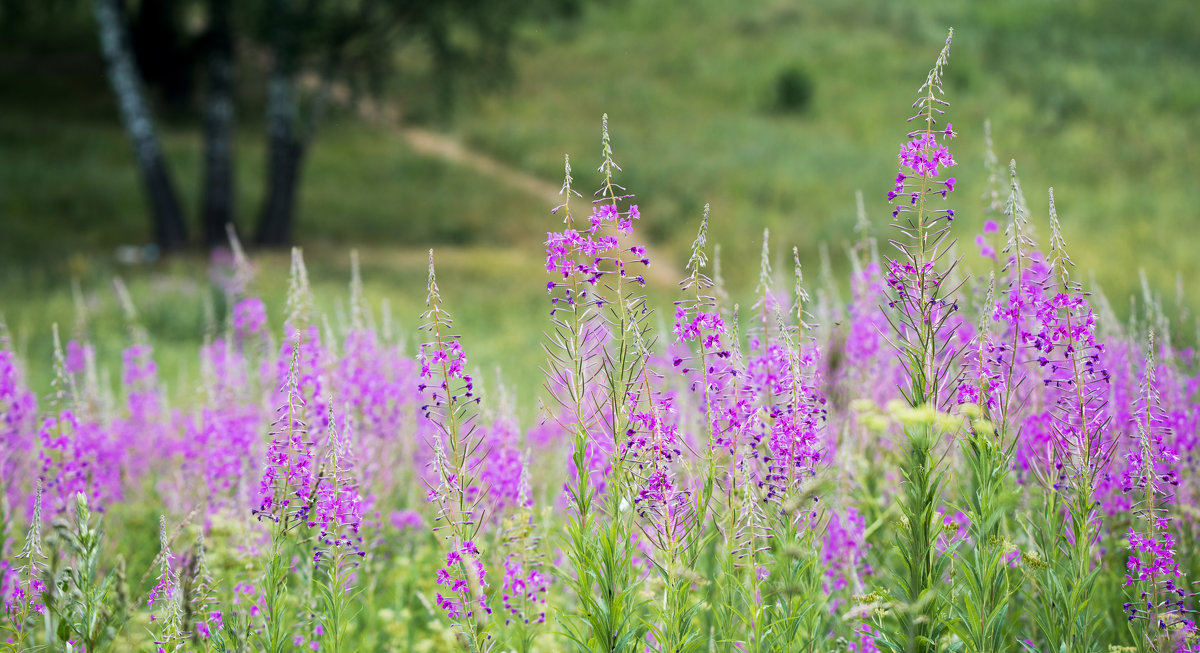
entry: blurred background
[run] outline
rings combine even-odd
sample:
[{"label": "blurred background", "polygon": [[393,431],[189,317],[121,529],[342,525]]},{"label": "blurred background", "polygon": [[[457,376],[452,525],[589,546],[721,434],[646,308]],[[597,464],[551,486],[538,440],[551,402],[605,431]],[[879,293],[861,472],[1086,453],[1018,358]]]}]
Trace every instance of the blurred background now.
[{"label": "blurred background", "polygon": [[719,0],[0,0],[0,315],[39,387],[48,387],[52,324],[92,340],[114,361],[127,335],[112,279],[124,279],[165,373],[193,371],[208,312],[220,316],[226,223],[234,224],[258,269],[254,288],[280,316],[290,243],[303,246],[319,304],[333,316],[344,310],[351,248],[359,249],[367,295],[379,307],[386,298],[398,330],[412,332],[424,303],[425,249],[436,248],[442,290],[478,363],[537,385],[540,331],[529,317],[548,313],[540,244],[561,218],[552,214],[569,153],[576,186],[585,196],[599,184],[600,117],[607,112],[622,184],[638,197],[655,270],[651,293],[668,303],[705,203],[712,204],[712,239],[721,245],[722,272],[736,298],[753,290],[764,228],[769,228],[779,271],[796,245],[807,270],[828,269],[827,283],[847,285],[847,248],[857,237],[855,192],[861,190],[873,235],[886,238],[887,197],[911,104],[951,25],[956,29],[945,87],[954,130],[956,233],[969,268],[985,270],[973,241],[987,215],[984,121],[989,120],[1000,166],[1015,158],[1040,242],[1048,240],[1046,187],[1053,186],[1067,241],[1082,274],[1125,316],[1144,279],[1171,311],[1200,305],[1200,263],[1194,253],[1200,208],[1200,2],[1161,0],[1150,6],[1125,0],[944,2]]}]

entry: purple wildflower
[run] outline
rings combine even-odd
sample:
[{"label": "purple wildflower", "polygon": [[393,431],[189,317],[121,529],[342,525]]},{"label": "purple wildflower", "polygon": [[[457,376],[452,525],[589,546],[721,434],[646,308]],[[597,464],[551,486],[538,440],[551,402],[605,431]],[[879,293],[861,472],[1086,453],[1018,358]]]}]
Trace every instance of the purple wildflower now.
[{"label": "purple wildflower", "polygon": [[299,390],[299,332],[294,333],[291,364],[287,379],[280,392],[285,395],[285,402],[278,410],[279,416],[272,424],[272,441],[268,446],[264,471],[259,486],[257,505],[253,513],[260,519],[266,517],[287,527],[307,521],[313,482],[314,446],[308,437],[308,426],[302,418],[305,401]]},{"label": "purple wildflower", "polygon": [[505,572],[501,585],[501,599],[506,610],[525,624],[545,624],[545,611],[546,597],[549,587],[549,580],[538,567],[527,568],[516,555],[510,554],[505,561]]},{"label": "purple wildflower", "polygon": [[45,614],[46,607],[42,602],[42,598],[47,589],[42,580],[46,562],[46,558],[42,551],[41,533],[42,521],[42,485],[39,481],[35,490],[32,518],[30,522],[23,548],[14,559],[15,568],[11,573],[11,580],[7,575],[2,578],[5,582],[0,593],[4,615],[10,622],[19,648],[29,621],[33,616]]},{"label": "purple wildflower", "polygon": [[420,513],[412,510],[392,511],[390,518],[390,523],[398,530],[402,532],[419,530],[424,528],[426,524]]},{"label": "purple wildflower", "polygon": [[1191,595],[1176,557],[1176,549],[1166,505],[1173,499],[1174,491],[1179,482],[1176,470],[1178,455],[1169,445],[1165,437],[1169,431],[1163,416],[1155,376],[1154,335],[1151,331],[1147,351],[1145,376],[1141,393],[1135,409],[1138,446],[1127,454],[1127,468],[1123,475],[1124,491],[1132,496],[1141,525],[1129,527],[1128,540],[1130,551],[1125,579],[1126,587],[1134,587],[1138,598],[1123,605],[1130,621],[1141,620],[1150,641],[1191,638],[1197,634],[1195,622],[1186,604]]},{"label": "purple wildflower", "polygon": [[262,300],[256,297],[250,297],[241,300],[233,307],[233,322],[234,336],[239,344],[245,343],[254,337],[264,337],[267,321],[266,309]]},{"label": "purple wildflower", "polygon": [[362,522],[362,502],[357,483],[353,477],[348,428],[339,433],[331,426],[329,455],[326,460],[326,469],[316,486],[312,510],[308,516],[310,527],[315,529],[318,542],[315,558],[319,560],[328,555],[331,548],[346,548],[356,555],[362,554],[359,532]]},{"label": "purple wildflower", "polygon": [[37,407],[35,396],[25,385],[14,352],[3,348],[0,352],[0,497],[6,498],[9,506],[23,504],[27,492],[25,484],[30,482],[28,471],[35,456],[36,434],[35,420]]},{"label": "purple wildflower", "polygon": [[422,328],[432,339],[420,347],[419,389],[425,402],[421,409],[425,420],[436,429],[430,436],[434,457],[432,463],[435,479],[428,498],[437,506],[439,530],[445,530],[451,547],[446,557],[446,565],[437,572],[437,581],[443,588],[437,595],[437,602],[451,620],[470,623],[470,635],[476,643],[483,635],[482,628],[491,611],[486,590],[485,569],[474,541],[483,522],[479,495],[471,489],[478,485],[478,457],[487,454],[477,450],[481,443],[475,428],[479,398],[475,392],[473,380],[466,370],[467,358],[458,337],[449,332],[453,319],[442,306],[434,268],[433,253],[430,249],[427,303],[428,309],[422,317],[426,322]]}]

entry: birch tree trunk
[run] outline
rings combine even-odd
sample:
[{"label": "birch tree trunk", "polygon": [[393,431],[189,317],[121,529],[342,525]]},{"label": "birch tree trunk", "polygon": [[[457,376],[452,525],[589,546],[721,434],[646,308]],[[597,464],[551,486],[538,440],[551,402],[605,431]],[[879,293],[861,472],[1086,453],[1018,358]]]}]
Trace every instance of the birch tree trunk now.
[{"label": "birch tree trunk", "polygon": [[93,9],[97,24],[102,53],[107,66],[109,80],[117,99],[122,121],[133,143],[136,162],[139,167],[150,205],[155,240],[164,251],[179,250],[187,244],[187,232],[179,201],[155,132],[153,117],[144,94],[139,72],[135,64],[122,14],[115,0],[93,0]]}]

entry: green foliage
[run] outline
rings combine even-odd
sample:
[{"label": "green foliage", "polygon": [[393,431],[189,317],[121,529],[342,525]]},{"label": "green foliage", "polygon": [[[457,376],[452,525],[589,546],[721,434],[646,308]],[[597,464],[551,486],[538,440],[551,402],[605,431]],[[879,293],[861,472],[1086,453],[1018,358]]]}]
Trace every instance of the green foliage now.
[{"label": "green foliage", "polygon": [[109,651],[128,618],[131,601],[125,578],[124,563],[120,558],[112,571],[104,573],[101,560],[103,532],[100,528],[100,516],[93,520],[86,496],[79,494],[76,499],[73,523],[55,521],[52,547],[66,554],[60,559],[53,558],[50,573],[53,583],[49,585],[46,606],[56,624],[52,630],[57,637],[56,644],[76,641],[88,651]]},{"label": "green foliage", "polygon": [[[1028,535],[1034,546],[1032,554],[1027,553],[1023,560],[1030,586],[1036,595],[1027,608],[1040,636],[1052,650],[1082,653],[1102,650],[1100,637],[1096,636],[1101,623],[1103,607],[1094,591],[1101,568],[1093,564],[1090,548],[1094,539],[1094,507],[1071,499],[1056,491],[1043,491],[1029,508]],[[1064,513],[1069,515],[1067,523],[1062,522]]]},{"label": "green foliage", "polygon": [[793,66],[784,69],[778,73],[776,80],[775,99],[775,106],[777,110],[787,113],[803,113],[808,109],[812,101],[815,90],[815,84],[810,73],[799,67]]},{"label": "green foliage", "polygon": [[[459,111],[453,132],[466,143],[543,179],[556,179],[563,151],[587,152],[589,125],[604,110],[625,123],[629,186],[648,190],[639,200],[660,242],[681,251],[688,243],[687,221],[706,200],[731,219],[713,234],[731,260],[753,255],[733,231],[771,227],[782,242],[799,244],[803,258],[812,260],[821,241],[833,245],[835,270],[847,269],[837,248],[853,239],[850,189],[891,178],[892,158],[874,145],[892,137],[899,110],[879,99],[909,92],[931,34],[947,24],[957,26],[963,44],[947,82],[964,93],[954,123],[974,127],[990,116],[1004,150],[1001,159],[1019,158],[1030,176],[1055,183],[1082,269],[1116,298],[1134,292],[1137,278],[1117,271],[1144,266],[1157,288],[1200,274],[1184,240],[1161,242],[1160,235],[1186,228],[1183,218],[1200,202],[1187,171],[1200,97],[1194,27],[1200,20],[1196,4],[1185,0],[1157,3],[1155,13],[1115,0],[1061,5],[1015,0],[926,4],[869,0],[795,7],[770,1],[677,3],[655,2],[563,6],[579,20],[519,29],[513,34],[515,85],[509,94],[484,98]],[[61,3],[68,20],[41,24],[78,23],[77,36],[22,53],[26,39],[0,50],[0,84],[22,90],[9,99],[0,138],[6,145],[0,161],[0,255],[17,265],[63,260],[74,251],[102,252],[147,239],[141,190],[100,69],[95,67],[86,3]],[[303,179],[297,233],[303,244],[363,242],[413,245],[415,250],[446,242],[525,242],[545,205],[539,198],[412,151],[400,135],[361,125],[335,109]],[[261,189],[262,141],[255,98],[262,71],[246,65],[241,86],[251,89],[237,109],[247,120],[237,132],[237,214],[242,221],[255,214]],[[427,72],[433,64],[416,39],[398,52],[399,68],[383,85],[385,96],[404,112],[438,116]],[[802,122],[762,113],[782,62],[803,61],[819,90]],[[198,128],[186,122],[163,129],[185,207],[198,206]],[[734,292],[752,284],[752,274],[731,265],[728,280]],[[979,195],[985,185],[981,175],[961,175],[964,196]],[[983,155],[980,141],[963,139],[959,159],[968,162]],[[867,215],[884,216],[881,194],[867,192]],[[1083,106],[1086,114],[1065,120],[1059,106]],[[1157,261],[1136,260],[1134,253],[1154,249]],[[1184,285],[1185,297],[1196,304],[1200,290]]]},{"label": "green foliage", "polygon": [[897,530],[895,546],[899,552],[899,563],[894,571],[895,593],[886,624],[886,636],[879,643],[890,651],[925,652],[936,651],[946,629],[944,614],[948,601],[948,593],[942,585],[951,561],[937,547],[942,525],[938,508],[946,481],[946,472],[939,464],[940,453],[934,450],[941,434],[930,425],[916,425],[905,429],[907,454],[902,471],[904,481],[901,498],[901,519]]},{"label": "green foliage", "polygon": [[[925,3],[878,0],[796,4],[764,0],[736,3],[709,0],[685,4],[657,0],[592,8],[570,34],[540,30],[529,35],[538,48],[519,54],[514,93],[482,101],[478,110],[461,116],[457,127],[468,143],[541,177],[554,178],[563,151],[584,151],[589,122],[603,110],[627,126],[622,148],[635,166],[626,171],[630,187],[648,189],[638,201],[663,229],[654,235],[681,252],[691,240],[688,219],[707,201],[718,213],[737,217],[713,228],[730,261],[751,258],[756,247],[742,234],[770,228],[779,242],[800,245],[803,260],[816,260],[819,243],[831,244],[836,272],[848,269],[840,249],[855,238],[852,188],[864,188],[867,214],[876,225],[887,221],[881,186],[894,175],[894,152],[877,147],[895,137],[893,125],[908,114],[880,97],[904,97],[914,89],[929,42],[948,25],[954,26],[963,44],[947,74],[947,85],[958,93],[953,124],[974,131],[990,116],[1002,147],[1001,159],[1018,158],[1031,176],[1063,188],[1059,205],[1070,208],[1069,238],[1078,246],[1079,266],[1115,296],[1126,297],[1137,283],[1119,270],[1144,266],[1157,287],[1168,287],[1178,270],[1186,280],[1200,273],[1185,245],[1168,244],[1161,264],[1137,259],[1137,251],[1162,251],[1159,233],[1185,227],[1182,218],[1199,201],[1185,172],[1190,154],[1184,145],[1198,136],[1192,116],[1200,105],[1200,51],[1179,36],[1179,24],[1200,25],[1196,4],[1179,0],[1160,6],[1177,24],[1116,0],[1056,5],[1027,1]],[[761,110],[772,99],[780,67],[800,60],[817,88],[803,121]],[[1070,120],[1057,116],[1055,94],[1070,94],[1088,113]],[[983,156],[982,141],[958,140],[956,159],[969,165]],[[753,271],[739,265],[727,274],[732,292],[746,292],[753,282]],[[964,198],[981,195],[985,177],[968,171],[958,176]],[[1200,290],[1187,285],[1185,295],[1195,303]],[[969,212],[963,218],[976,226],[983,220]]]},{"label": "green foliage", "polygon": [[957,596],[951,603],[949,629],[963,642],[967,652],[1010,651],[1016,638],[1012,634],[1015,619],[1013,599],[1018,587],[1009,568],[1010,558],[1018,552],[1010,539],[1008,516],[1020,505],[1020,497],[1009,477],[1016,440],[1005,443],[984,421],[962,436],[960,449],[968,472],[968,479],[961,489],[961,509],[970,521],[970,544],[959,547],[956,552],[954,585]]}]

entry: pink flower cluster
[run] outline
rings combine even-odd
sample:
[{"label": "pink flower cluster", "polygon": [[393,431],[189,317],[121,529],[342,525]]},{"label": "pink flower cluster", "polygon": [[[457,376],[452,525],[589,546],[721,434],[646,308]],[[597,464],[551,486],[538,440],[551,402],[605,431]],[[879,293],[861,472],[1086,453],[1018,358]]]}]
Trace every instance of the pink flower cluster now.
[{"label": "pink flower cluster", "polygon": [[728,334],[722,317],[718,311],[703,311],[699,310],[689,311],[685,305],[677,305],[675,313],[675,323],[673,331],[678,340],[685,342],[699,341],[704,350],[719,356],[728,356],[728,352],[722,351],[722,340]]},{"label": "pink flower cluster", "polygon": [[[950,167],[957,165],[947,147],[937,141],[937,133],[949,139],[955,135],[950,124],[948,124],[942,132],[921,132],[911,136],[909,141],[902,145],[898,157],[902,167],[907,169],[913,176],[920,176],[939,177],[939,167]],[[904,179],[898,179],[899,183],[903,183]]]},{"label": "pink flower cluster", "polygon": [[[436,583],[446,589],[447,594],[437,593],[436,600],[439,607],[446,611],[449,619],[473,618],[476,605],[488,614],[492,613],[486,596],[485,568],[479,558],[480,552],[473,542],[467,541],[459,548],[447,553],[445,566],[436,572]],[[477,592],[477,596],[472,596],[473,591]],[[473,575],[469,580],[467,574]]]},{"label": "pink flower cluster", "polygon": [[[623,278],[630,278],[644,286],[645,280],[643,275],[630,275],[626,267],[629,263],[621,255],[620,237],[632,235],[633,221],[640,218],[640,213],[637,205],[631,205],[623,214],[613,203],[605,203],[593,207],[588,228],[581,231],[568,227],[560,232],[548,232],[546,244],[546,271],[560,276],[565,280],[574,275],[593,286],[607,273],[616,272]],[[625,249],[642,265],[648,265],[645,248],[637,245]],[[552,281],[547,284],[548,291],[562,284]],[[609,261],[613,267],[606,266]],[[568,296],[568,301],[575,300]]]},{"label": "pink flower cluster", "polygon": [[[510,554],[505,561],[505,573],[502,581],[501,596],[505,609],[518,619],[527,624],[532,623],[545,624],[545,611],[546,597],[549,587],[549,581],[539,568],[532,566],[526,569],[516,557]],[[536,610],[538,614],[533,614],[530,610]]]}]

